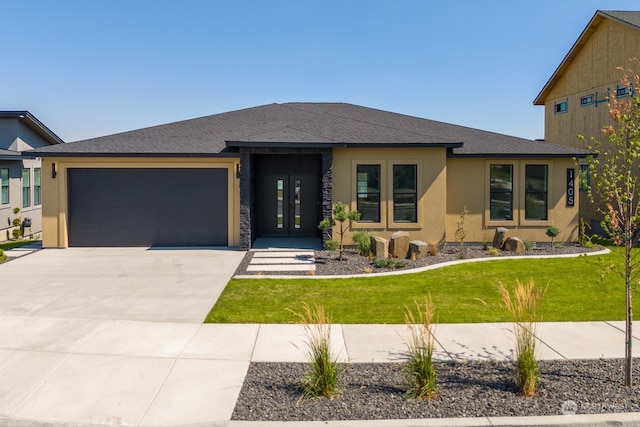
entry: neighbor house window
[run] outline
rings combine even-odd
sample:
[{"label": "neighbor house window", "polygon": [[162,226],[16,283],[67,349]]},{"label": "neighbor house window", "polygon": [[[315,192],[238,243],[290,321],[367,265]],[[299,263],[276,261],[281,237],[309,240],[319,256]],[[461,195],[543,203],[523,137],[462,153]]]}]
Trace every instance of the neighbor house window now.
[{"label": "neighbor house window", "polygon": [[621,97],[630,95],[632,92],[632,86],[627,86],[623,87],[617,87],[616,92],[616,97]]},{"label": "neighbor house window", "polygon": [[548,165],[525,165],[525,220],[548,220],[548,201],[547,197],[548,187]]},{"label": "neighbor house window", "polygon": [[567,113],[568,109],[568,102],[566,99],[565,101],[554,103],[554,114],[556,114]]},{"label": "neighbor house window", "polygon": [[0,169],[0,174],[1,196],[1,204],[9,204],[9,169]]},{"label": "neighbor house window", "polygon": [[393,192],[394,214],[394,222],[409,222],[413,223],[417,222],[417,165],[397,164],[393,166]]},{"label": "neighbor house window", "polygon": [[490,220],[513,220],[513,165],[509,164],[492,164],[490,167]]},{"label": "neighbor house window", "polygon": [[591,95],[582,96],[580,101],[580,105],[583,106],[585,106],[593,104],[594,100],[594,96],[593,94],[589,94]]},{"label": "neighbor house window", "polygon": [[31,191],[30,174],[30,169],[22,169],[22,204],[23,208],[31,205],[30,195]]},{"label": "neighbor house window", "polygon": [[42,205],[41,204],[41,168],[34,168],[34,206]]},{"label": "neighbor house window", "polygon": [[380,222],[380,165],[357,165],[356,169],[357,179],[356,185],[357,199],[357,210],[361,215],[360,222]]},{"label": "neighbor house window", "polygon": [[591,184],[590,179],[591,179],[589,165],[587,164],[580,164],[579,167],[579,189],[585,191],[589,190]]}]

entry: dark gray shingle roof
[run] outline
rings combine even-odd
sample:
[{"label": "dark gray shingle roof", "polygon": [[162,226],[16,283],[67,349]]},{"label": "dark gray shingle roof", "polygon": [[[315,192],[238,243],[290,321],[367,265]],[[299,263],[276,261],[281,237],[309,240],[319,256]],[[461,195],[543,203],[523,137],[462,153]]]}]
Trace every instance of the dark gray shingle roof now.
[{"label": "dark gray shingle roof", "polygon": [[573,157],[586,155],[587,151],[553,145],[440,122],[350,104],[338,103],[287,103],[283,104],[272,104],[161,125],[32,151],[43,156],[235,156],[239,146],[286,146],[331,147],[338,146],[361,147],[403,146],[444,147],[451,149],[450,156],[483,156],[492,155]]}]

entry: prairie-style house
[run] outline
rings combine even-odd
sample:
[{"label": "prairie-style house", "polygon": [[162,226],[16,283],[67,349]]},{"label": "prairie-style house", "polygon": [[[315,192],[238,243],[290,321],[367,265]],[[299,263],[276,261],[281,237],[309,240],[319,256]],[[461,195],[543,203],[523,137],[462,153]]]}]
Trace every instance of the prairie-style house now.
[{"label": "prairie-style house", "polygon": [[43,247],[62,248],[73,246],[157,246],[220,245],[249,249],[258,236],[322,236],[317,223],[330,214],[334,203],[340,201],[362,213],[362,218],[352,229],[365,228],[386,239],[399,230],[409,231],[410,239],[454,241],[456,225],[465,206],[469,212],[465,220],[468,241],[491,240],[495,227],[507,227],[523,237],[543,242],[548,225],[560,228],[562,241],[576,241],[580,198],[574,191],[576,168],[573,158],[585,158],[587,150],[514,137],[355,105],[340,103],[288,103],[264,105],[81,141],[38,148],[26,153],[42,158]]}]

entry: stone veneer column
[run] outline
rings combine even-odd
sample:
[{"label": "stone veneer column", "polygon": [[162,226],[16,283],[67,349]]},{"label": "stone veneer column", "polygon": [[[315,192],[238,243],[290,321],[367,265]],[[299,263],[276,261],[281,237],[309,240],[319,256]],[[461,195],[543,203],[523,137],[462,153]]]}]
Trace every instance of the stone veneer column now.
[{"label": "stone veneer column", "polygon": [[240,151],[240,250],[250,250],[252,241],[252,201],[254,198],[254,191],[252,183],[252,164],[251,153],[247,150],[241,148]]},{"label": "stone veneer column", "polygon": [[[333,153],[331,148],[322,150],[321,156],[322,156],[321,166],[322,182],[322,219],[327,218],[332,216],[332,199],[333,185],[332,181],[333,159]],[[328,239],[333,237],[330,229],[327,233],[322,232],[323,244]]]}]

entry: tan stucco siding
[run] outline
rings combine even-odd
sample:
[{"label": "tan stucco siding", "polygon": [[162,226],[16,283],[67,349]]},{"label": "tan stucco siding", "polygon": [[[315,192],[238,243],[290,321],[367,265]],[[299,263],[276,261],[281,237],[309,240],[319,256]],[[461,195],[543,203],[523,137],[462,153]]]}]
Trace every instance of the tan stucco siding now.
[{"label": "tan stucco siding", "polygon": [[[439,240],[444,234],[447,192],[446,185],[446,153],[444,148],[398,149],[377,148],[357,149],[338,148],[333,151],[333,202],[341,201],[354,210],[357,206],[356,169],[358,164],[373,164],[380,165],[380,223],[362,222],[354,224],[354,229],[364,228],[371,231],[376,235],[387,238],[395,231],[404,230],[410,232],[410,239],[431,240]],[[417,220],[413,223],[393,221],[393,165],[415,164],[417,168]],[[346,242],[351,243],[350,233],[345,238]]]},{"label": "tan stucco siding", "polygon": [[[560,231],[559,240],[570,242],[576,241],[578,237],[578,222],[579,192],[575,191],[574,207],[567,207],[567,169],[574,169],[577,174],[577,167],[572,159],[450,159],[447,163],[447,209],[446,230],[448,242],[455,241],[455,234],[461,213],[466,206],[469,213],[465,216],[466,241],[471,242],[491,241],[497,227],[505,227],[510,230],[509,235],[541,242],[550,241],[545,233],[547,228],[552,225],[558,227]],[[513,166],[513,215],[511,220],[490,220],[490,164],[509,164]],[[548,220],[525,220],[525,192],[524,187],[525,165],[542,164],[548,166],[548,186],[547,190],[548,212]]]},{"label": "tan stucco siding", "polygon": [[[43,231],[43,248],[68,248],[68,194],[67,169],[72,168],[220,168],[227,169],[229,186],[228,195],[228,226],[229,246],[238,246],[240,241],[239,214],[240,210],[239,191],[239,180],[236,176],[236,165],[240,163],[238,158],[213,158],[209,159],[197,158],[190,159],[180,158],[44,158],[43,163],[42,181],[43,195],[42,213]],[[55,168],[56,176],[54,179],[52,172]]]}]

